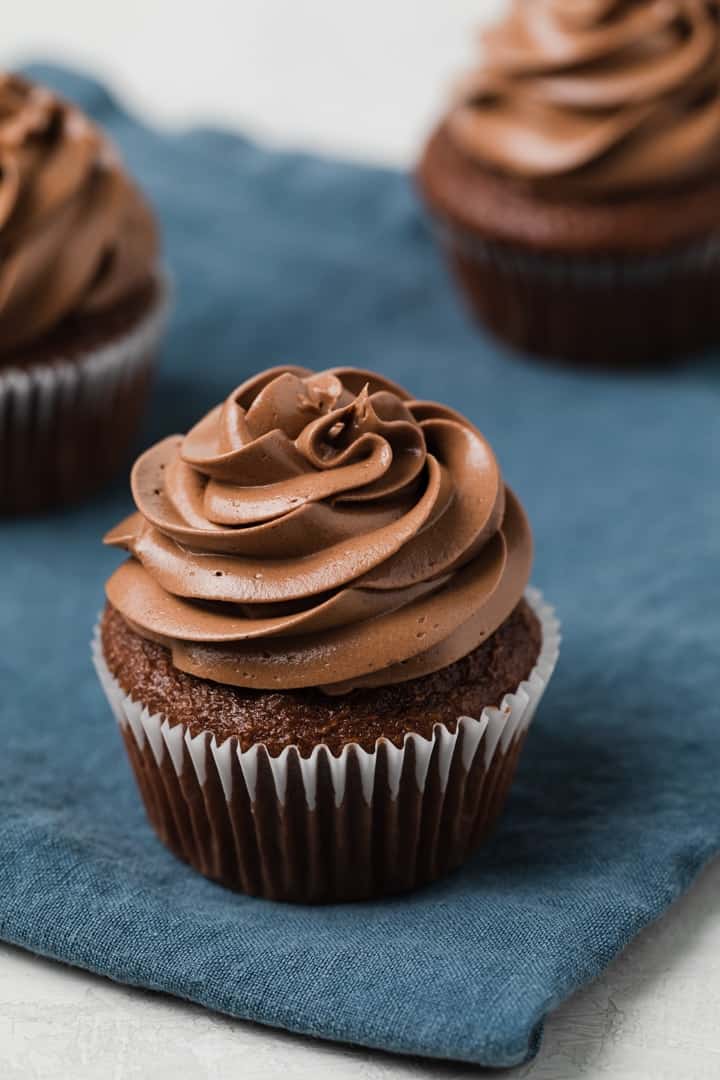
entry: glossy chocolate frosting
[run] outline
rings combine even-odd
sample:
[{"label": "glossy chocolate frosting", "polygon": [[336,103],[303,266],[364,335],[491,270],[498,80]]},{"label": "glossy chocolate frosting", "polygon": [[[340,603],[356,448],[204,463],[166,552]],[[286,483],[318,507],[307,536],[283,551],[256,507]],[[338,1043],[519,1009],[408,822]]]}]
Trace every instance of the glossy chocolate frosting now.
[{"label": "glossy chocolate frosting", "polygon": [[0,355],[35,341],[67,317],[109,309],[148,282],[153,272],[157,249],[156,231],[150,210],[122,168],[108,139],[78,110],[49,91],[14,75],[1,75],[0,80],[0,350]]},{"label": "glossy chocolate frosting", "polygon": [[132,489],[137,511],[108,534],[106,542],[126,549],[133,555],[109,578],[107,599],[138,632],[169,647],[177,669],[217,682],[266,690],[318,687],[332,693],[402,682],[443,668],[473,650],[507,618],[522,596],[530,571],[532,548],[529,526],[517,499],[504,487],[494,454],[478,429],[450,408],[413,399],[404,389],[370,372],[345,367],[318,373],[295,367],[277,367],[246,381],[184,436],[170,436],[143,454],[132,471]]},{"label": "glossy chocolate frosting", "polygon": [[720,4],[715,0],[515,0],[506,19],[485,33],[483,64],[462,83],[457,104],[448,117],[447,129],[459,150],[481,163],[545,191],[583,197],[602,197],[664,187],[712,175],[720,164]]}]

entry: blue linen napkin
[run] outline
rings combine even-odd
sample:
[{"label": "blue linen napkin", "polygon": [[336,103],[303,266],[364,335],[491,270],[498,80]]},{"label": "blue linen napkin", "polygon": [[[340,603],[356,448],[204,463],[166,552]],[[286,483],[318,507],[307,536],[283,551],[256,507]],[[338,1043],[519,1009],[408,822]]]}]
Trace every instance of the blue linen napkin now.
[{"label": "blue linen napkin", "polygon": [[32,72],[80,103],[110,131],[160,212],[177,305],[143,444],[186,427],[251,372],[286,360],[316,368],[346,363],[377,368],[424,397],[436,397],[466,412],[490,438],[534,525],[537,553],[534,580],[559,609],[566,635],[559,666],[531,731],[507,813],[491,842],[465,869],[429,889],[384,902],[314,909],[273,904],[223,891],[177,861],[158,843],[145,819],[119,737],[88,658],[90,633],[117,553],[101,548],[100,536],[132,506],[126,477],[93,502],[66,512],[0,524],[0,938],[119,980],[176,994],[230,1014],[301,1032],[396,1051],[501,1066],[519,1063],[537,1050],[544,1014],[597,972],[680,893],[720,843],[718,703],[719,374],[713,358],[682,373],[633,378],[580,375],[513,360],[469,323],[441,264],[405,174],[274,152],[218,130],[159,135],[127,116],[100,85],[65,70]]}]

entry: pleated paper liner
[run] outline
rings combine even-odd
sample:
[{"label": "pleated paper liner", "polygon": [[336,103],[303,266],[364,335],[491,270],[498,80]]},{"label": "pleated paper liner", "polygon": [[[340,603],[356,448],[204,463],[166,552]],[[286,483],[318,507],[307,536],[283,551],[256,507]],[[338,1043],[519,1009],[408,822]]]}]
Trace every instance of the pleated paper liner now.
[{"label": "pleated paper liner", "polygon": [[476,849],[500,813],[513,777],[527,729],[557,661],[560,637],[558,620],[537,590],[528,589],[526,597],[542,623],[542,647],[532,673],[496,708],[485,708],[479,718],[459,717],[455,730],[437,724],[430,739],[408,733],[401,748],[381,738],[371,753],[351,742],[336,757],[322,744],[304,759],[293,745],[273,758],[261,743],[243,752],[234,736],[219,744],[208,730],[192,736],[181,723],[171,727],[161,714],[154,715],[124,692],[104,661],[98,627],[93,640],[93,659],[101,682],[120,727],[150,822],[165,845],[200,872],[232,889],[271,899],[311,903],[355,900],[405,891],[434,880],[458,866]]},{"label": "pleated paper liner", "polygon": [[0,514],[32,511],[73,501],[100,487],[122,464],[141,421],[149,392],[154,365],[168,315],[170,296],[169,278],[164,270],[157,273],[158,294],[149,311],[128,332],[81,357],[30,364],[26,367],[0,367]]},{"label": "pleated paper liner", "polygon": [[476,317],[496,335],[522,351],[592,368],[632,370],[673,365],[720,340],[720,241],[715,236],[695,245],[656,255],[611,255],[594,257],[526,251],[508,244],[486,241],[455,228],[443,227],[438,232],[450,266]]}]

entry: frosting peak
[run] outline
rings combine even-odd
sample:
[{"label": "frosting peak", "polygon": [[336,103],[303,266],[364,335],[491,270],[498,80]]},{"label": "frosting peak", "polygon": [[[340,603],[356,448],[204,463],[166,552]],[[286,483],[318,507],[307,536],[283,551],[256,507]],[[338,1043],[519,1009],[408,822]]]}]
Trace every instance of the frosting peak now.
[{"label": "frosting peak", "polygon": [[413,400],[404,389],[370,372],[343,367],[317,374],[299,367],[274,368],[242,384],[183,437],[171,436],[147,451],[133,467],[132,488],[137,511],[105,537],[107,543],[126,548],[133,556],[109,579],[108,598],[136,630],[170,647],[177,668],[219,682],[268,690],[317,685],[329,692],[399,682],[442,668],[470,652],[495,630],[519,601],[529,576],[532,540],[520,505],[504,487],[494,455],[479,430],[450,408]]},{"label": "frosting peak", "polygon": [[108,140],[78,109],[41,87],[14,75],[0,75],[0,355],[37,339],[69,315],[101,310],[125,298],[149,280],[155,266],[157,239],[151,213],[125,172]]},{"label": "frosting peak", "polygon": [[447,125],[460,150],[482,163],[543,190],[582,196],[620,194],[701,177],[720,165],[720,3],[716,0],[515,0],[506,19],[484,35],[484,64],[465,80]]}]

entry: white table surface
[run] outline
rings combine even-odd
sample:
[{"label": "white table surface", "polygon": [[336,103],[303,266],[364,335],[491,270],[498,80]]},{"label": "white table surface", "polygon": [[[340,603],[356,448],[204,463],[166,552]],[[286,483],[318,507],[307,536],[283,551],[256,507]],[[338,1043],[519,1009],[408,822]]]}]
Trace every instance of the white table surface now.
[{"label": "white table surface", "polygon": [[[469,53],[469,34],[474,24],[502,5],[500,0],[365,0],[361,5],[328,0],[209,0],[187,6],[167,0],[127,0],[113,5],[90,0],[27,0],[3,7],[2,52],[6,63],[44,55],[87,67],[111,83],[126,102],[158,123],[175,126],[202,119],[245,128],[267,139],[355,157],[402,164],[410,162],[446,88]],[[385,1080],[390,1077],[424,1080],[474,1075],[473,1069],[399,1058],[305,1039],[221,1017],[171,998],[138,991],[0,945],[0,1080],[133,1080],[151,1075],[155,1080],[219,1080],[231,1076],[262,1080],[282,1074],[289,1080]],[[540,1057],[527,1067],[498,1075],[546,1080],[710,1080],[720,1075],[720,862],[716,862],[665,918],[642,934],[596,983],[576,995],[550,1017]]]}]

